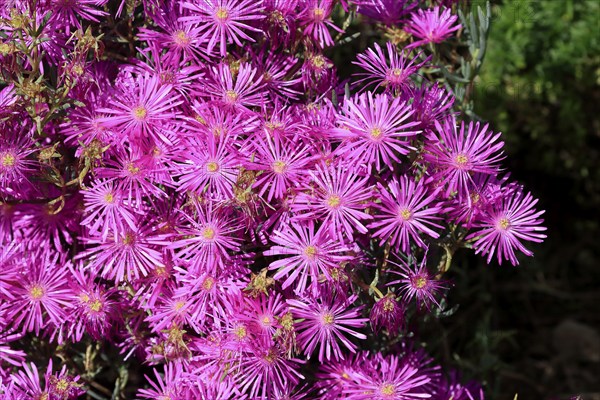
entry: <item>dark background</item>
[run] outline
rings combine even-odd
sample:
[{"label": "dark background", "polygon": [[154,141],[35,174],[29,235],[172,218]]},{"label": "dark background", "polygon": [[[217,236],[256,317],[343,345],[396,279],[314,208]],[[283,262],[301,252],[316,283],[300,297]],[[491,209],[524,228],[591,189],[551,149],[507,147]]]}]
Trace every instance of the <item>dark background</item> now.
[{"label": "dark background", "polygon": [[469,376],[485,381],[487,398],[512,400],[517,393],[519,400],[540,399],[566,399],[579,394],[583,400],[600,399],[600,156],[600,1],[543,0],[539,1],[504,1],[493,4],[488,51],[475,87],[473,111],[491,124],[494,131],[503,131],[506,144],[505,168],[540,200],[538,207],[544,209],[548,238],[544,243],[529,247],[536,253],[533,258],[522,257],[520,266],[489,264],[463,250],[450,275],[456,281],[448,302],[461,304],[453,317],[442,321],[444,346],[453,350],[440,353]]}]

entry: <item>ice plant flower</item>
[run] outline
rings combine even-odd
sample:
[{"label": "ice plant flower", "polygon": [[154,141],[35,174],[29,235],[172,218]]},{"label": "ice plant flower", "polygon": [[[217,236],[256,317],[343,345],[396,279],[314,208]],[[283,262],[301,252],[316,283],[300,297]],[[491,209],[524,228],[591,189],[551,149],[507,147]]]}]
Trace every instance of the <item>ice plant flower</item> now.
[{"label": "ice plant flower", "polygon": [[426,247],[425,243],[418,234],[422,233],[434,238],[440,235],[431,228],[442,228],[434,222],[439,219],[440,208],[436,203],[437,191],[429,189],[424,178],[416,182],[404,175],[398,180],[392,180],[388,185],[388,189],[379,183],[378,187],[381,198],[381,203],[375,204],[378,212],[374,217],[375,221],[369,224],[368,228],[373,230],[373,236],[381,239],[381,244],[388,240],[394,249],[401,250],[405,253],[410,252],[410,245],[415,244],[420,247]]},{"label": "ice plant flower", "polygon": [[371,85],[376,84],[375,89],[382,88],[393,93],[400,93],[409,89],[413,84],[412,78],[422,67],[428,63],[429,58],[418,63],[418,54],[411,59],[408,51],[399,52],[396,46],[391,42],[386,42],[386,52],[375,42],[374,49],[370,48],[364,53],[360,53],[357,57],[358,61],[351,62],[367,72],[361,72],[354,74],[362,79],[358,79],[354,84],[364,89]]},{"label": "ice plant flower", "polygon": [[331,270],[336,268],[336,264],[349,258],[342,253],[348,250],[337,241],[329,236],[328,230],[321,228],[317,230],[314,222],[310,221],[306,223],[298,223],[292,222],[282,231],[275,231],[271,239],[276,244],[263,254],[267,256],[289,256],[274,261],[269,265],[269,269],[277,269],[274,279],[278,280],[287,277],[282,284],[284,289],[295,283],[294,291],[299,294],[303,293],[309,285],[314,289],[320,277],[324,276],[326,280],[331,280]]},{"label": "ice plant flower", "polygon": [[295,318],[302,320],[296,324],[298,332],[297,338],[305,353],[309,358],[318,347],[318,359],[320,363],[330,359],[338,360],[344,358],[344,354],[339,344],[340,341],[345,348],[353,353],[356,353],[356,345],[349,340],[347,335],[360,339],[366,339],[366,335],[355,330],[363,327],[368,319],[359,317],[361,307],[348,309],[348,305],[355,302],[357,296],[351,296],[345,301],[339,297],[335,298],[329,294],[318,300],[312,297],[301,300],[292,299],[287,301]]},{"label": "ice plant flower", "polygon": [[451,14],[451,9],[447,8],[442,11],[438,5],[432,9],[426,10],[418,10],[411,15],[411,20],[407,25],[405,30],[420,40],[416,41],[409,46],[414,47],[429,43],[440,43],[449,37],[456,31],[462,27],[461,24],[457,24],[458,17]]},{"label": "ice plant flower", "polygon": [[390,335],[391,336],[396,335],[401,328],[403,327],[406,310],[402,304],[393,293],[389,293],[376,301],[371,310],[370,315],[370,319],[371,325],[376,333],[382,328],[386,328]]},{"label": "ice plant flower", "polygon": [[389,282],[388,285],[392,286],[397,284],[405,302],[408,303],[414,299],[419,307],[430,310],[432,304],[440,307],[439,301],[436,298],[441,292],[447,289],[447,283],[436,278],[428,269],[426,265],[427,258],[426,253],[419,265],[411,265],[411,263],[392,263],[398,267],[400,271],[392,271],[392,273],[399,275],[401,279]]},{"label": "ice plant flower", "polygon": [[207,35],[208,40],[207,47],[207,52],[211,54],[218,43],[220,56],[225,56],[227,53],[227,44],[234,43],[239,46],[243,45],[241,39],[249,41],[254,41],[254,39],[243,31],[260,32],[260,30],[250,24],[259,21],[265,17],[262,14],[262,2],[258,2],[251,0],[201,0],[196,2],[186,2],[182,3],[182,8],[190,10],[191,15],[179,17],[181,21],[192,26],[199,26]]},{"label": "ice plant flower", "polygon": [[462,121],[458,131],[453,117],[445,121],[443,125],[436,121],[435,125],[439,136],[427,143],[424,159],[432,163],[437,178],[446,184],[446,196],[456,193],[460,198],[470,202],[469,187],[474,184],[472,176],[476,173],[491,175],[499,174],[499,163],[504,157],[502,152],[503,142],[499,140],[501,133],[488,132],[488,124],[480,128],[479,123],[470,122],[467,128]]},{"label": "ice plant flower", "polygon": [[334,5],[334,0],[304,0],[303,3],[304,11],[300,17],[300,23],[305,26],[304,31],[304,35],[311,36],[315,43],[321,48],[328,46],[332,46],[334,42],[328,29],[330,27],[343,34],[343,30],[339,28],[329,19]]},{"label": "ice plant flower", "polygon": [[539,211],[534,208],[538,201],[529,193],[525,193],[521,190],[517,190],[506,196],[500,197],[487,213],[482,216],[480,220],[474,224],[474,232],[467,236],[466,240],[474,240],[474,246],[476,253],[487,255],[488,264],[496,253],[499,264],[504,260],[510,261],[514,265],[519,265],[515,250],[519,250],[528,256],[533,256],[532,252],[523,246],[523,241],[542,242],[546,236],[543,232],[548,228],[541,226],[544,220],[539,218],[545,211]]},{"label": "ice plant flower", "polygon": [[338,154],[344,154],[345,158],[359,164],[366,163],[371,169],[374,165],[377,170],[381,170],[385,166],[393,169],[393,162],[401,162],[400,155],[406,155],[413,148],[408,140],[421,132],[413,127],[419,124],[410,118],[413,113],[409,105],[399,99],[384,94],[380,95],[374,95],[369,92],[354,97],[345,101],[342,114],[338,120],[339,128],[334,135],[343,140],[337,151]]}]

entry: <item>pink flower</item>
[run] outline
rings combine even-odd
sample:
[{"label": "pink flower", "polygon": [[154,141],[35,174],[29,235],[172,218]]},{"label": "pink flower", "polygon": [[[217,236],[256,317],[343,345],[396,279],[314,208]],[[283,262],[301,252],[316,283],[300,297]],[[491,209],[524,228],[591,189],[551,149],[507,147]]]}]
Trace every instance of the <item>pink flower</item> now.
[{"label": "pink flower", "polygon": [[417,38],[421,39],[411,44],[409,47],[415,47],[429,43],[439,43],[451,36],[451,34],[461,28],[461,24],[456,24],[458,17],[451,14],[451,9],[447,8],[440,13],[440,7],[436,6],[431,10],[419,10],[411,15],[411,20],[407,25],[405,30]]},{"label": "pink flower", "polygon": [[374,95],[370,92],[347,100],[344,104],[342,114],[338,120],[339,128],[336,132],[336,136],[344,140],[336,152],[351,162],[359,164],[366,163],[370,169],[374,166],[379,170],[386,166],[393,170],[393,162],[401,162],[400,155],[406,155],[412,148],[408,139],[418,134],[419,130],[410,129],[419,124],[411,119],[412,112],[409,105],[398,98],[393,98],[387,95]]},{"label": "pink flower", "polygon": [[403,295],[403,299],[407,303],[415,299],[419,307],[430,310],[431,304],[436,305],[439,309],[440,305],[436,297],[441,291],[447,289],[446,282],[438,280],[426,267],[427,258],[426,253],[419,266],[414,266],[404,263],[400,264],[392,263],[400,268],[400,271],[393,271],[391,272],[400,275],[401,279],[390,282],[388,285],[392,285],[399,284],[400,291]]},{"label": "pink flower", "polygon": [[474,224],[475,231],[466,237],[467,240],[474,240],[474,247],[477,254],[481,253],[487,256],[487,262],[490,262],[495,252],[499,263],[503,260],[508,260],[514,265],[519,265],[515,250],[519,250],[528,256],[533,256],[532,252],[525,248],[522,241],[542,242],[546,237],[542,232],[548,228],[541,226],[543,220],[538,218],[546,211],[537,211],[534,207],[538,201],[530,193],[524,194],[523,190],[517,190],[498,199],[488,212],[481,216],[480,220]]},{"label": "pink flower", "polygon": [[304,35],[311,36],[315,43],[321,48],[328,46],[332,46],[334,42],[329,32],[328,27],[332,28],[338,32],[343,33],[343,30],[339,28],[329,19],[334,5],[334,0],[304,0],[302,5],[304,11],[301,15],[300,18],[301,25],[305,25],[304,31]]},{"label": "pink flower", "polygon": [[358,296],[352,296],[345,301],[341,295],[334,298],[330,294],[317,299],[312,297],[301,300],[291,300],[287,301],[295,318],[302,320],[296,323],[298,334],[297,339],[308,358],[318,346],[319,350],[318,361],[322,362],[333,359],[344,359],[344,354],[338,342],[342,343],[345,348],[354,354],[357,346],[348,339],[347,335],[360,339],[366,339],[366,335],[358,332],[352,328],[362,328],[369,319],[360,317],[361,307],[348,309],[348,305],[354,303]]},{"label": "pink flower", "polygon": [[379,212],[375,216],[375,222],[370,223],[368,228],[374,230],[373,236],[381,239],[380,245],[384,244],[386,240],[390,241],[391,246],[397,250],[401,249],[405,253],[410,252],[410,245],[413,243],[420,247],[426,247],[425,243],[418,234],[423,233],[436,239],[440,235],[430,228],[442,228],[432,221],[440,219],[439,215],[441,210],[434,202],[437,195],[436,191],[430,192],[424,179],[417,182],[403,174],[399,182],[395,179],[388,183],[389,191],[379,183],[378,185],[382,202],[376,205]]}]

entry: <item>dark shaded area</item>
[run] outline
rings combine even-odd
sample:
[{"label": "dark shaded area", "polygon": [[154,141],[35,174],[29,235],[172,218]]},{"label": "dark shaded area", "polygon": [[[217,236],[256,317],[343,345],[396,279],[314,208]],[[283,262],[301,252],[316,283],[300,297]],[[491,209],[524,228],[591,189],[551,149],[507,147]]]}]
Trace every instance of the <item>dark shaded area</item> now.
[{"label": "dark shaded area", "polygon": [[504,164],[513,179],[522,183],[540,199],[538,206],[544,210],[548,236],[545,243],[530,248],[536,253],[533,259],[523,258],[519,267],[489,265],[465,250],[450,272],[456,283],[448,302],[462,305],[453,317],[442,321],[446,345],[453,351],[445,356],[476,378],[486,381],[488,397],[492,399],[512,399],[518,393],[518,399],[566,399],[579,394],[583,400],[600,399],[600,289],[600,245],[600,108],[600,1],[545,0],[541,1],[506,1],[495,5],[487,55],[481,75],[476,83],[475,111],[497,131],[504,132],[507,158]]}]

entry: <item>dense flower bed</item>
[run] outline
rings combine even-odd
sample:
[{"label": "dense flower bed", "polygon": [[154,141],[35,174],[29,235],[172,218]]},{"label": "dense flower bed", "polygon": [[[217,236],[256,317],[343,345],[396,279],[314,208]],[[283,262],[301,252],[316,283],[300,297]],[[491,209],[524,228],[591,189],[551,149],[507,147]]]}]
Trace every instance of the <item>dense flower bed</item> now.
[{"label": "dense flower bed", "polygon": [[[156,370],[136,392],[140,399],[482,399],[479,384],[462,382],[458,373],[439,367],[415,339],[408,322],[443,311],[445,294],[452,284],[444,278],[457,248],[471,248],[491,261],[518,263],[518,252],[530,255],[525,242],[545,239],[536,200],[502,169],[503,147],[500,134],[460,112],[439,50],[444,43],[458,43],[467,28],[460,23],[453,0],[430,6],[409,0],[223,0],[116,2],[77,0],[69,1],[6,1],[0,10],[0,57],[3,87],[0,93],[0,396],[7,399],[109,398],[123,387],[108,390],[99,383],[109,348],[119,349],[118,361],[132,370],[143,364]],[[354,36],[344,34],[353,23],[371,27],[384,44],[373,44],[350,60],[358,72],[348,80],[341,79],[329,54]],[[32,349],[53,345],[58,357],[41,357]],[[120,45],[106,46],[104,34],[118,37]]]}]

